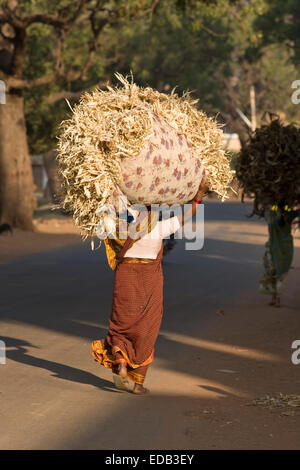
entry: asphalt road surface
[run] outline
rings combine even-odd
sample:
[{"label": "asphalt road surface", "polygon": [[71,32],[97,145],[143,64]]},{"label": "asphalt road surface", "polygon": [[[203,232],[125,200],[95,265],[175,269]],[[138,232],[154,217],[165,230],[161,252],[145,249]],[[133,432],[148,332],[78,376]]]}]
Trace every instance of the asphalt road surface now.
[{"label": "asphalt road surface", "polygon": [[164,260],[165,289],[163,322],[155,351],[155,359],[149,370],[145,385],[152,391],[149,396],[137,396],[114,389],[110,371],[99,366],[91,356],[91,341],[105,336],[111,305],[113,273],[107,265],[103,248],[92,253],[88,243],[69,246],[56,250],[24,257],[0,265],[0,338],[6,344],[6,364],[0,364],[0,418],[1,424],[0,449],[224,449],[299,448],[300,417],[296,409],[280,411],[252,405],[252,399],[268,394],[298,393],[300,380],[300,366],[291,364],[291,341],[300,338],[300,307],[299,290],[300,242],[296,241],[294,267],[291,273],[281,309],[269,307],[267,298],[258,293],[257,286],[262,267],[262,259],[267,232],[263,221],[247,219],[250,209],[248,204],[208,202],[205,206],[205,244],[201,251],[185,251],[185,241],[179,241],[174,249]]}]

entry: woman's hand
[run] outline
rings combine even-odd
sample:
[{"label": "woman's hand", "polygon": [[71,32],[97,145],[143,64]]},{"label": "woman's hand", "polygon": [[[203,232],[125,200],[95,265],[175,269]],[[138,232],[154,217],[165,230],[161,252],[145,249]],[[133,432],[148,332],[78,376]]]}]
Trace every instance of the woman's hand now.
[{"label": "woman's hand", "polygon": [[204,174],[198,189],[197,193],[195,197],[196,200],[202,200],[202,199],[206,194],[209,190],[210,184],[209,186],[209,182],[205,174]]},{"label": "woman's hand", "polygon": [[189,207],[182,216],[178,216],[179,221],[182,225],[192,217],[195,215],[199,203],[203,198],[209,190],[210,185],[209,184],[208,180],[204,174],[198,190],[193,200],[189,202]]}]

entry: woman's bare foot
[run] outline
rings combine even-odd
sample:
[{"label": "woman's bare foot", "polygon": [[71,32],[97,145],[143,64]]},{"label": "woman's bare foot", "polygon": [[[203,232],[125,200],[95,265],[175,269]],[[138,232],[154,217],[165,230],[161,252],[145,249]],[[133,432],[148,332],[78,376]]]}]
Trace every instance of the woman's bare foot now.
[{"label": "woman's bare foot", "polygon": [[125,360],[122,360],[122,361],[116,364],[114,364],[113,369],[113,378],[115,386],[120,390],[124,390],[128,391],[130,390],[129,385],[129,381],[127,373],[127,364]]},{"label": "woman's bare foot", "polygon": [[132,392],[135,394],[139,395],[143,395],[149,393],[149,390],[141,385],[139,384],[135,384],[135,385]]},{"label": "woman's bare foot", "polygon": [[127,378],[127,364],[122,362],[117,365],[116,373],[123,378]]}]

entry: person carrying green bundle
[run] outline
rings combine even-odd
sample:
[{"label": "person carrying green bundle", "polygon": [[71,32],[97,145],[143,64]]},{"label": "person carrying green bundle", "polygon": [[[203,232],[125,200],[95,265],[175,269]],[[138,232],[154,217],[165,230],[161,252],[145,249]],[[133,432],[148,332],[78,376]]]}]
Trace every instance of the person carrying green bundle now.
[{"label": "person carrying green bundle", "polygon": [[264,216],[268,224],[269,236],[264,257],[264,272],[260,282],[261,291],[272,296],[271,305],[280,306],[279,294],[282,289],[282,283],[291,266],[293,255],[292,223],[300,212],[292,210],[300,201],[300,127],[292,123],[288,124],[280,120],[279,116],[267,112],[262,120],[264,123],[251,134],[248,142],[244,145],[235,162],[236,175],[243,190],[242,201],[245,195],[255,199],[253,214]]},{"label": "person carrying green bundle", "polygon": [[292,210],[289,206],[284,203],[278,205],[274,205],[270,208],[264,208],[259,210],[255,202],[254,213],[264,217],[268,224],[269,239],[266,244],[266,248],[263,260],[264,267],[264,271],[260,281],[259,290],[263,293],[273,296],[269,304],[278,307],[280,306],[280,293],[282,292],[283,282],[291,266],[293,255],[293,245],[292,226],[293,222],[300,214],[300,210]]}]

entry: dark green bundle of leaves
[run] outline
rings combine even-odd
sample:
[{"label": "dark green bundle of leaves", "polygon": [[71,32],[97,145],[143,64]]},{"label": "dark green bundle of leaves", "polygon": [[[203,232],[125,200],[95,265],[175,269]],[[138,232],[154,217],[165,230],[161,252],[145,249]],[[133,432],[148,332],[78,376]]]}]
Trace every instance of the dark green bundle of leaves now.
[{"label": "dark green bundle of leaves", "polygon": [[290,206],[300,203],[300,129],[293,125],[284,125],[277,117],[269,123],[257,129],[250,139],[249,143],[243,148],[238,157],[236,163],[236,174],[243,189],[243,196],[254,197],[261,205],[266,206],[276,204],[286,204]]}]

